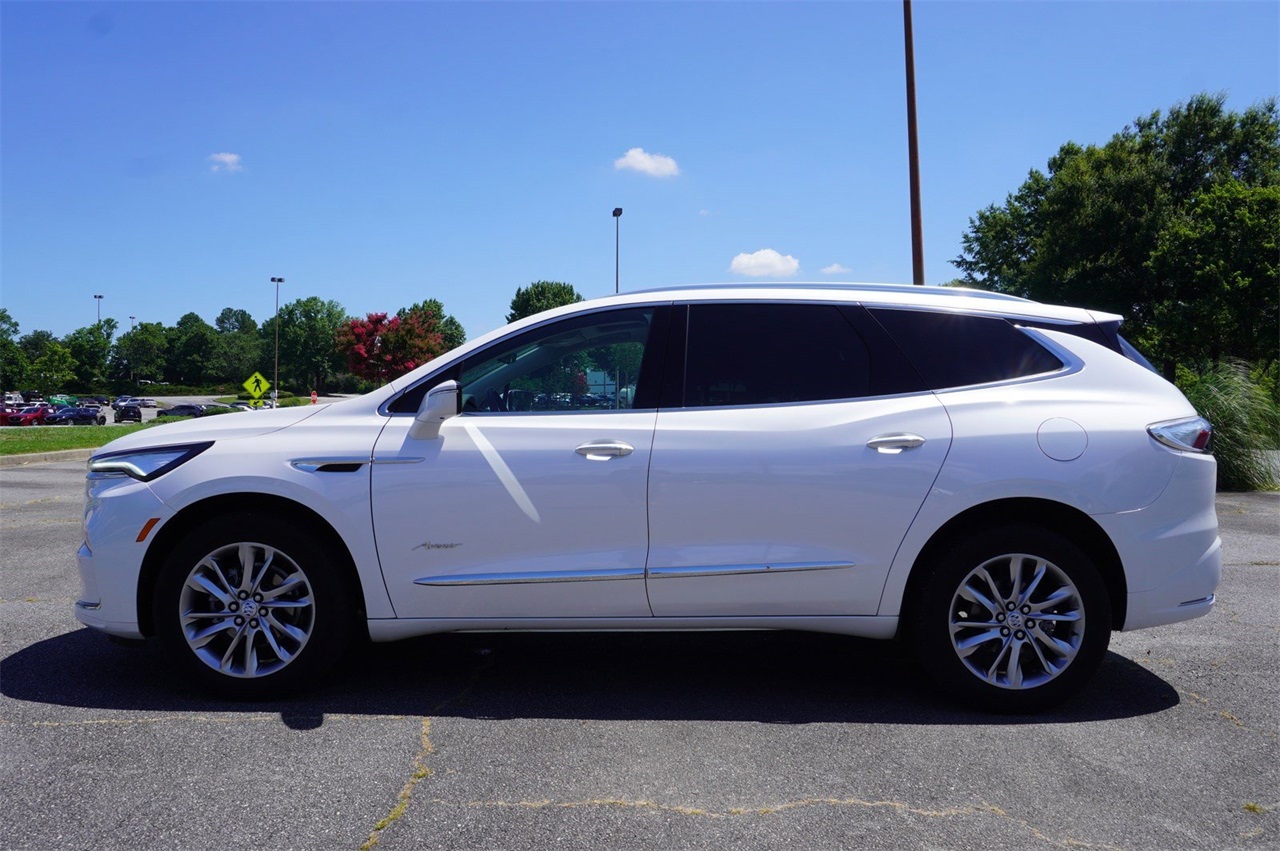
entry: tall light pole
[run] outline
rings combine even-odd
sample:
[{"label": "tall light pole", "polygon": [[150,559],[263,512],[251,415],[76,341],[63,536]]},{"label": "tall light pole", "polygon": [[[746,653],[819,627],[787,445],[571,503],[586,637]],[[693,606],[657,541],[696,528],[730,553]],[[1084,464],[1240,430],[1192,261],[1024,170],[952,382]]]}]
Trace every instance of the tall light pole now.
[{"label": "tall light pole", "polygon": [[136,316],[130,314],[129,318],[131,321],[131,331],[136,328]]},{"label": "tall light pole", "polygon": [[925,285],[922,237],[922,219],[920,193],[919,159],[917,133],[913,37],[911,7],[911,0],[904,0],[904,33],[905,45],[909,163],[913,272],[913,285]]},{"label": "tall light pole", "polygon": [[97,307],[97,322],[99,326],[101,323],[101,302],[104,297],[102,294],[96,294],[93,296],[96,301]]},{"label": "tall light pole", "polygon": [[273,277],[269,279],[275,285],[276,297],[275,318],[274,323],[275,329],[275,348],[274,369],[272,393],[272,398],[273,408],[277,408],[278,390],[279,335],[279,286],[286,281],[283,277]]},{"label": "tall light pole", "polygon": [[615,220],[615,294],[619,293],[619,259],[620,237],[620,218],[623,212],[621,207],[613,208],[612,215]]}]

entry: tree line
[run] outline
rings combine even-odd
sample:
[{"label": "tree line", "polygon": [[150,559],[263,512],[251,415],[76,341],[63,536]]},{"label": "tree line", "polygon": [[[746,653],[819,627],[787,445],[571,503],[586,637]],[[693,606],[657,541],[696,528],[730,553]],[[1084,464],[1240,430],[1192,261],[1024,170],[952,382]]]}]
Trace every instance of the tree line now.
[{"label": "tree line", "polygon": [[[133,392],[142,385],[159,383],[188,388],[235,388],[256,371],[272,377],[275,367],[277,316],[258,323],[248,311],[227,306],[211,324],[194,312],[185,314],[171,327],[158,322],[142,322],[121,333],[115,319],[105,319],[60,337],[41,329],[21,335],[19,325],[5,308],[0,308],[0,389],[52,393]],[[387,382],[466,342],[465,328],[434,298],[395,311],[351,317],[338,302],[310,296],[282,305],[279,310],[279,371],[282,388],[295,393],[361,391]],[[515,291],[508,322],[563,303],[582,300],[568,283],[539,281]]]},{"label": "tree line", "polygon": [[1198,369],[1202,364],[1234,358],[1267,369],[1276,362],[1280,339],[1277,298],[1280,281],[1280,120],[1274,98],[1237,112],[1226,109],[1224,95],[1201,94],[1168,110],[1141,116],[1102,145],[1063,144],[1044,170],[1032,169],[1019,188],[972,218],[955,265],[965,274],[960,283],[1048,302],[1105,310],[1125,316],[1124,333],[1173,381],[1179,367]]}]

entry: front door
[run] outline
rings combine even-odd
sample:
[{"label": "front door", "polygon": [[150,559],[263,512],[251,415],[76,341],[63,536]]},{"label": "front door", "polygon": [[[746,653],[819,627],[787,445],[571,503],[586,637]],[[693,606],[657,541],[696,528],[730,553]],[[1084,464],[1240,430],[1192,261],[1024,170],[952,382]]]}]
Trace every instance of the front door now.
[{"label": "front door", "polygon": [[647,537],[646,502],[648,469],[656,408],[635,408],[647,377],[641,368],[654,314],[652,308],[601,312],[545,325],[485,348],[460,366],[464,412],[442,424],[438,440],[415,440],[408,435],[412,416],[395,416],[376,442],[372,486],[374,528],[384,576],[398,617],[466,618],[619,617],[649,616],[644,577]]}]

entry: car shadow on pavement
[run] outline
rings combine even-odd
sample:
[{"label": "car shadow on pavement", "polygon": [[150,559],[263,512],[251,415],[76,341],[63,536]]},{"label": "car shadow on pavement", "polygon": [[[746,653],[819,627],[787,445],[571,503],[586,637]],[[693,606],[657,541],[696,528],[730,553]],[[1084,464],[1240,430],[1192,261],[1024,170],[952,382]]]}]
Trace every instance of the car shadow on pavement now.
[{"label": "car shadow on pavement", "polygon": [[155,646],[120,647],[94,631],[82,629],[28,646],[0,661],[0,692],[10,699],[63,706],[132,711],[279,713],[288,726],[304,730],[322,725],[326,714],[417,715],[495,719],[684,720],[773,723],[1002,724],[1052,724],[1125,718],[1159,712],[1179,704],[1178,692],[1156,674],[1113,652],[1082,693],[1053,711],[1035,716],[994,716],[960,708],[932,689],[908,648],[898,644],[831,635],[786,632],[449,634],[356,648],[322,685],[291,700],[237,703],[213,699],[177,674]]}]

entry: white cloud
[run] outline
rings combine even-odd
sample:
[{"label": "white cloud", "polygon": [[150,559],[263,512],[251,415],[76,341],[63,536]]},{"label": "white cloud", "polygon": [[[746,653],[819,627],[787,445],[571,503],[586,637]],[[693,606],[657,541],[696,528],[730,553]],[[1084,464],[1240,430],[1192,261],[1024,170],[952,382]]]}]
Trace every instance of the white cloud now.
[{"label": "white cloud", "polygon": [[838,263],[834,263],[821,269],[822,274],[831,275],[848,273],[852,270]]},{"label": "white cloud", "polygon": [[221,172],[238,172],[243,170],[240,154],[223,152],[211,154],[207,159],[211,164],[211,171],[216,173]]},{"label": "white cloud", "polygon": [[787,277],[794,275],[799,269],[800,264],[799,260],[790,255],[783,255],[772,249],[765,248],[750,254],[741,253],[733,258],[730,267],[731,272],[752,277],[762,277],[766,276]]},{"label": "white cloud", "polygon": [[675,160],[669,156],[648,153],[641,148],[636,147],[628,150],[624,156],[614,161],[614,168],[620,170],[634,170],[651,176],[663,178],[679,175],[679,168]]}]

